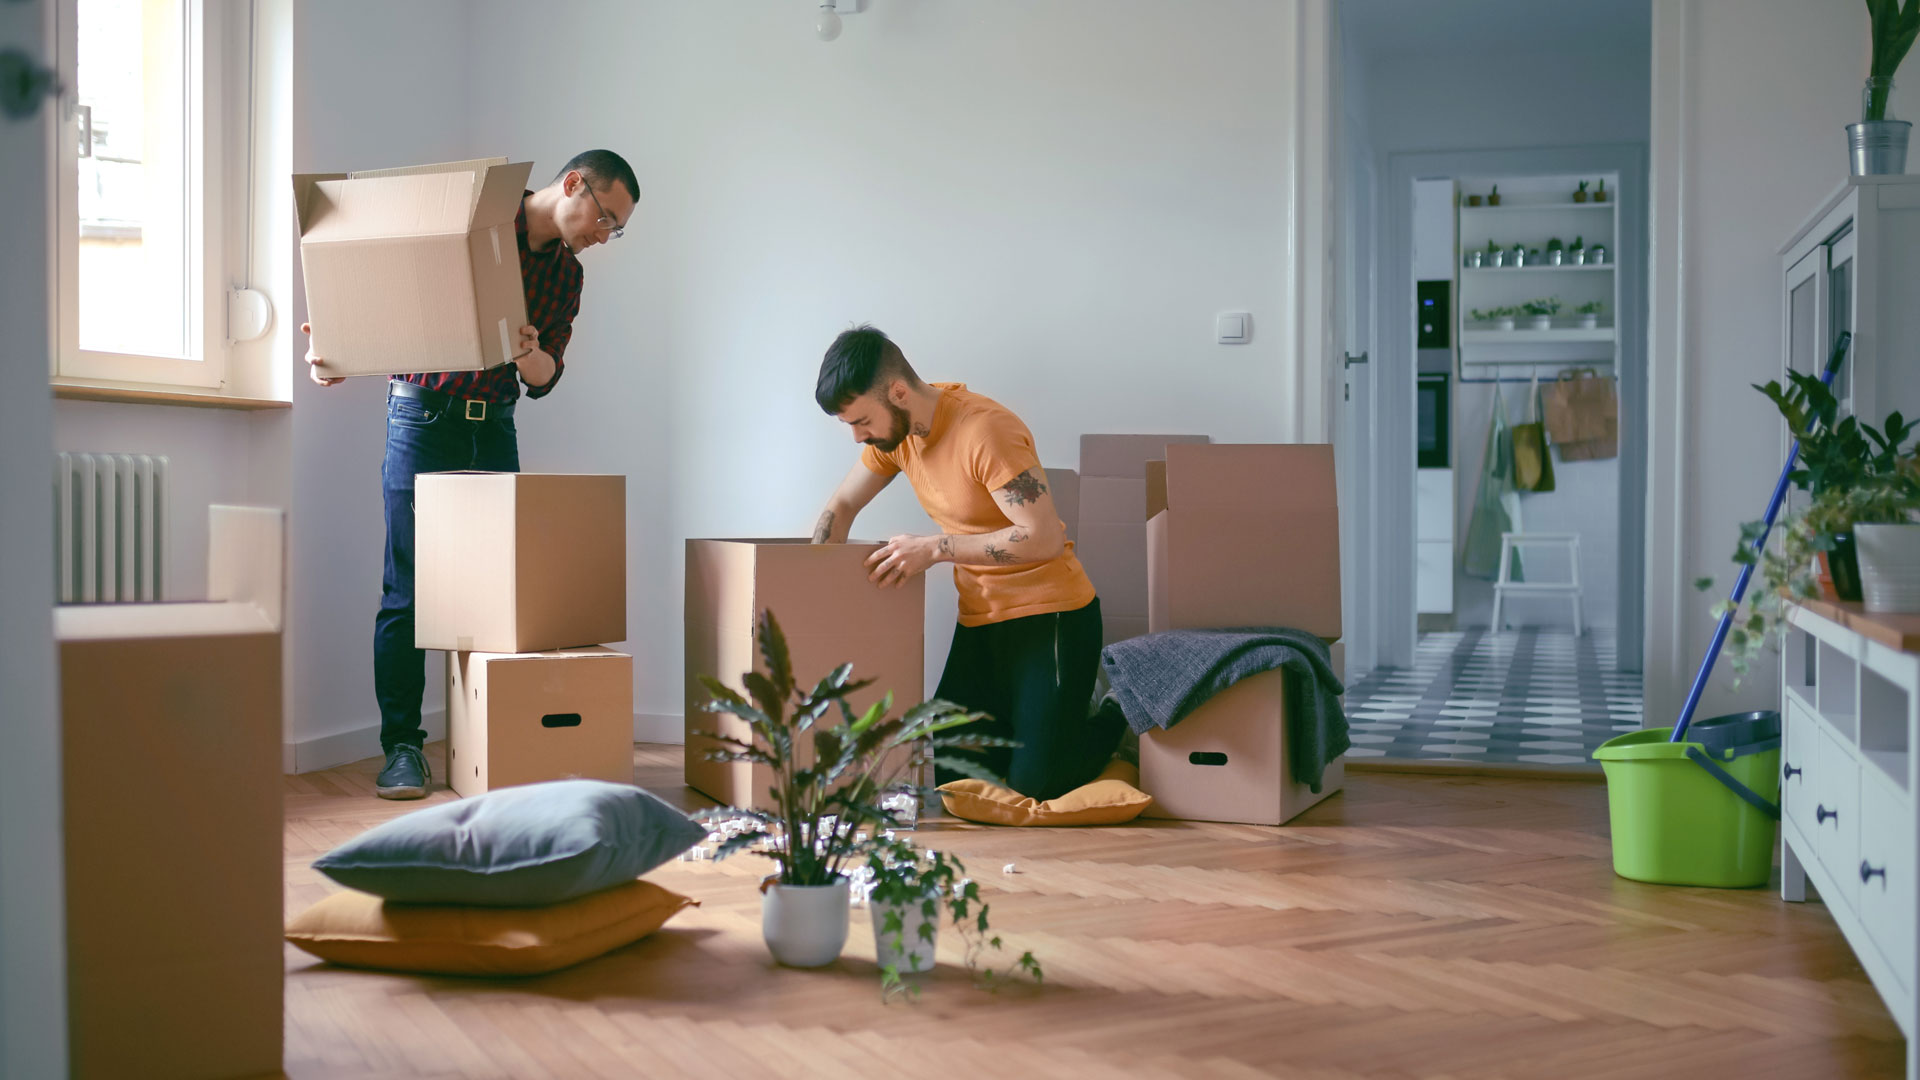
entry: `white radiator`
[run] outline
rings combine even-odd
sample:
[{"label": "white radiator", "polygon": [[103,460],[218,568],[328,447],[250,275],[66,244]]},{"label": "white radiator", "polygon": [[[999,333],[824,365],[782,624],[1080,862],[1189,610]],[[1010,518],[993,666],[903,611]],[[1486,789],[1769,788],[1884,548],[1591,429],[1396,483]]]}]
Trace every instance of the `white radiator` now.
[{"label": "white radiator", "polygon": [[166,503],[168,495],[167,458],[159,455],[58,453],[53,479],[56,598],[61,604],[156,602],[165,599]]}]

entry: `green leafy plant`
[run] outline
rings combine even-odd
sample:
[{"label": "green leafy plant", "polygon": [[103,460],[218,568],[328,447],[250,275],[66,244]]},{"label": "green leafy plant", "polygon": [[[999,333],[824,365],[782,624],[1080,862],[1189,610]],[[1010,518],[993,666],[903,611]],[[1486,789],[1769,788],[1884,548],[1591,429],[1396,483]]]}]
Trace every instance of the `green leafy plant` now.
[{"label": "green leafy plant", "polygon": [[[867,864],[873,887],[868,901],[879,932],[893,951],[917,963],[905,939],[905,911],[917,908],[923,918],[917,929],[919,940],[932,944],[943,908],[964,941],[967,967],[991,989],[1016,971],[1025,973],[1037,983],[1044,981],[1042,967],[1030,951],[1023,952],[1006,974],[979,965],[980,957],[988,950],[1002,950],[1003,940],[989,929],[989,907],[958,856],[935,850],[923,850],[896,835],[885,834],[868,849]],[[881,965],[883,1001],[897,995],[918,996],[919,986],[905,982],[897,962]]]},{"label": "green leafy plant", "polygon": [[1557,315],[1562,305],[1560,300],[1556,297],[1527,300],[1521,305],[1522,313],[1533,317]]},{"label": "green leafy plant", "polygon": [[1492,322],[1524,314],[1520,308],[1511,306],[1502,306],[1484,310],[1475,309],[1469,312],[1470,318],[1479,322]]},{"label": "green leafy plant", "polygon": [[1871,52],[1869,88],[1864,106],[1863,120],[1871,122],[1885,120],[1892,78],[1920,34],[1920,0],[1906,0],[1904,6],[1897,0],[1865,0],[1871,19]]},{"label": "green leafy plant", "polygon": [[1563,250],[1563,245],[1559,239],[1556,237],[1549,239],[1546,246],[1546,250],[1551,251]]},{"label": "green leafy plant", "polygon": [[[1766,529],[1763,521],[1744,522],[1732,561],[1739,566],[1754,565],[1757,584],[1750,587],[1728,633],[1724,649],[1737,683],[1764,649],[1785,636],[1787,602],[1820,596],[1814,567],[1817,555],[1833,552],[1857,524],[1905,524],[1920,507],[1920,471],[1908,442],[1917,426],[1895,411],[1879,427],[1840,414],[1840,404],[1832,391],[1815,376],[1795,370],[1784,387],[1778,380],[1753,387],[1772,401],[1801,450],[1789,483],[1810,496],[1806,506],[1788,513],[1775,529],[1768,547],[1757,552],[1754,545]],[[1716,620],[1733,610],[1731,600],[1722,600],[1711,609]],[[1699,578],[1694,584],[1703,591],[1714,586],[1712,578]]]},{"label": "green leafy plant", "polygon": [[1574,308],[1575,312],[1582,315],[1598,315],[1604,313],[1606,305],[1602,301],[1592,300],[1581,304]]},{"label": "green leafy plant", "polygon": [[[745,738],[721,731],[700,732],[719,746],[707,752],[707,760],[766,766],[771,773],[770,810],[731,807],[705,812],[703,818],[728,822],[728,833],[712,855],[717,860],[745,850],[774,861],[781,885],[814,886],[834,884],[893,820],[881,797],[919,775],[928,761],[994,783],[1004,782],[971,759],[954,755],[952,750],[1015,745],[1008,739],[956,731],[985,716],[937,699],[917,704],[895,718],[891,693],[856,716],[846,699],[873,683],[852,678],[852,664],[843,664],[811,687],[794,682],[788,645],[771,610],[758,617],[758,646],[766,669],[741,676],[751,700],[709,675],[699,680],[712,696],[706,711],[734,716],[746,724]],[[837,709],[841,721],[830,725],[822,721]],[[801,753],[810,738],[812,754]]]},{"label": "green leafy plant", "polygon": [[1497,253],[1503,250],[1493,239],[1488,239],[1486,250],[1490,253]]},{"label": "green leafy plant", "polygon": [[1567,250],[1574,251],[1584,250],[1583,239],[1577,235]]}]

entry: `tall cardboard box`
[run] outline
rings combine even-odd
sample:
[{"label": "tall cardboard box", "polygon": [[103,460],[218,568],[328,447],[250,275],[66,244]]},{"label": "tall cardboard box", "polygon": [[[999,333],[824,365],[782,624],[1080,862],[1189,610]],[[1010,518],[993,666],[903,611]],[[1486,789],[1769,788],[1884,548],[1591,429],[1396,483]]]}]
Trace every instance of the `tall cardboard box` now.
[{"label": "tall cardboard box", "polygon": [[54,612],[61,682],[63,805],[45,811],[64,814],[66,950],[70,1072],[74,1078],[186,1078],[280,1074],[283,976],[281,721],[283,517],[278,510],[214,507],[210,532],[210,602],[59,607]]},{"label": "tall cardboard box", "polygon": [[449,472],[418,475],[415,494],[415,630],[417,647],[455,652],[529,653],[623,641],[626,637],[625,476],[615,475]]},{"label": "tall cardboard box", "polygon": [[599,646],[537,653],[453,653],[448,658],[446,777],[454,792],[471,797],[495,788],[560,779],[581,778],[633,783],[632,657]]},{"label": "tall cardboard box", "polygon": [[[1319,794],[1294,779],[1285,735],[1286,711],[1282,672],[1268,671],[1233,684],[1170,729],[1153,731],[1139,740],[1141,787],[1155,798],[1146,815],[1155,817],[1268,825],[1282,825],[1344,787],[1344,757],[1325,765]],[[1344,673],[1344,646],[1332,645],[1335,674]]]},{"label": "tall cardboard box", "polygon": [[686,784],[727,805],[766,807],[771,773],[764,767],[706,761],[705,753],[716,745],[705,731],[746,739],[749,730],[743,720],[704,710],[711,697],[697,679],[706,673],[744,694],[741,675],[748,670],[766,671],[758,649],[756,622],[760,612],[771,608],[788,642],[796,681],[811,685],[843,663],[852,662],[854,679],[875,679],[875,684],[850,699],[857,712],[891,691],[898,711],[923,701],[925,590],[923,575],[898,588],[880,589],[868,581],[865,559],[881,545],[872,543],[812,544],[803,539],[689,539],[686,550],[686,629],[685,668]]},{"label": "tall cardboard box", "polygon": [[1100,596],[1105,642],[1109,644],[1148,632],[1146,523],[1148,495],[1148,462],[1165,459],[1169,444],[1206,444],[1210,439],[1203,435],[1134,435],[1082,434],[1080,447],[1079,520],[1076,552]]},{"label": "tall cardboard box", "polygon": [[394,169],[296,175],[293,182],[313,351],[325,361],[317,366],[321,375],[338,376],[489,369],[516,358],[519,328],[527,323],[515,221],[532,164],[491,158]]},{"label": "tall cardboard box", "polygon": [[1064,527],[1068,541],[1077,543],[1079,518],[1079,476],[1076,470],[1059,467],[1045,467],[1048,486],[1057,512]]},{"label": "tall cardboard box", "polygon": [[[1335,673],[1343,673],[1338,515],[1332,447],[1323,444],[1169,445],[1165,462],[1164,505],[1147,525],[1150,630],[1276,626],[1306,630],[1332,643]],[[1345,776],[1342,760],[1327,764],[1319,794],[1294,781],[1285,741],[1286,712],[1280,672],[1269,672],[1237,683],[1169,729],[1144,735],[1140,746],[1142,787],[1156,799],[1151,813],[1167,817],[1274,825],[1283,823],[1341,788]]]}]

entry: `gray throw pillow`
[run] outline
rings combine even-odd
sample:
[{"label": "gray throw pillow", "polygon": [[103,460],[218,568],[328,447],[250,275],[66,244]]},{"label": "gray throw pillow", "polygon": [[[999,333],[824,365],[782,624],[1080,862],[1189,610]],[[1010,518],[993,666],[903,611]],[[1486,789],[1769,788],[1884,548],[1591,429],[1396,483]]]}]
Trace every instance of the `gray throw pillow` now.
[{"label": "gray throw pillow", "polygon": [[376,827],[320,857],[313,866],[341,885],[400,902],[526,907],[554,904],[629,881],[685,852],[705,836],[705,828],[659,798],[638,787],[595,780],[574,779],[510,787],[416,811]]}]

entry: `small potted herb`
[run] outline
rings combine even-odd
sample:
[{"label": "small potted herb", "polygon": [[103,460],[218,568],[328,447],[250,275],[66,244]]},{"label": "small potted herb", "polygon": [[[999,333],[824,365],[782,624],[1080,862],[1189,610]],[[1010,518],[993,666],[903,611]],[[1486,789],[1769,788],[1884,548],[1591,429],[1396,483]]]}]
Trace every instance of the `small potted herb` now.
[{"label": "small potted herb", "polygon": [[1498,187],[1496,183],[1491,188],[1488,198],[1488,205],[1494,207],[1501,206],[1501,197],[1498,192]]},{"label": "small potted herb", "polygon": [[1573,310],[1581,316],[1580,329],[1597,329],[1597,320],[1599,315],[1604,312],[1605,306],[1603,302],[1596,300],[1580,304]]},{"label": "small potted herb", "polygon": [[1515,243],[1509,253],[1508,257],[1512,265],[1517,268],[1526,266],[1528,259],[1528,254],[1524,245],[1520,243]]},{"label": "small potted herb", "polygon": [[[978,965],[985,949],[1001,950],[1003,941],[989,929],[989,909],[959,856],[920,848],[890,833],[872,843],[866,864],[871,883],[869,906],[875,938],[876,958],[882,974],[883,999],[898,994],[916,996],[920,987],[905,981],[902,976],[933,970],[939,925],[944,909],[966,944],[965,963],[989,987],[1007,975]],[[1039,982],[1044,978],[1040,965],[1029,950],[1015,961],[1013,966]]]},{"label": "small potted herb", "polygon": [[1482,205],[1483,199],[1481,195],[1475,194],[1468,194],[1465,197],[1467,207],[1478,207]]},{"label": "small potted herb", "polygon": [[1588,195],[1587,191],[1588,185],[1587,181],[1583,180],[1578,183],[1578,187],[1573,196],[1574,203],[1585,203],[1588,199]]},{"label": "small potted herb", "polygon": [[1492,268],[1499,268],[1504,265],[1505,253],[1496,242],[1490,239],[1487,244],[1486,264]]},{"label": "small potted herb", "polygon": [[1598,181],[1593,197],[1593,201],[1597,203],[1605,203],[1607,200],[1604,177]]},{"label": "small potted herb", "polygon": [[1530,328],[1534,330],[1551,330],[1553,316],[1559,312],[1561,305],[1559,298],[1542,298],[1525,302],[1522,306],[1523,312],[1531,318]]},{"label": "small potted herb", "polygon": [[1586,255],[1582,238],[1577,236],[1568,248],[1568,256],[1573,265],[1586,265]]},{"label": "small potted herb", "polygon": [[1549,239],[1546,249],[1546,258],[1549,266],[1559,266],[1563,264],[1564,258],[1564,249],[1561,241],[1557,237]]}]

